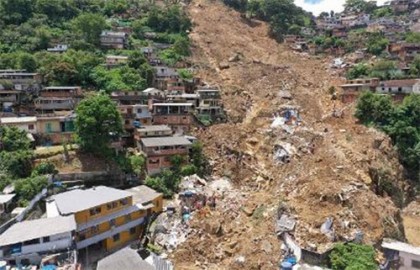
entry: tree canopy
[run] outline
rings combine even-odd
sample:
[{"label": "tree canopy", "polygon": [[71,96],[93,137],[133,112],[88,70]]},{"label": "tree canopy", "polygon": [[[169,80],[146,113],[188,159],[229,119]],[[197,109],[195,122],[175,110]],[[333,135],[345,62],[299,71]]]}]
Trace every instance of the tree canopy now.
[{"label": "tree canopy", "polygon": [[360,269],[369,270],[375,270],[379,267],[375,261],[375,252],[372,246],[362,245],[351,243],[347,244],[337,244],[334,248],[330,255],[331,264],[333,270],[356,270]]},{"label": "tree canopy", "polygon": [[106,153],[109,148],[113,138],[117,137],[123,132],[122,123],[122,118],[114,102],[106,95],[102,93],[99,93],[91,96],[81,101],[76,110],[77,117],[75,123],[77,138],[78,141],[82,150],[98,154]]}]

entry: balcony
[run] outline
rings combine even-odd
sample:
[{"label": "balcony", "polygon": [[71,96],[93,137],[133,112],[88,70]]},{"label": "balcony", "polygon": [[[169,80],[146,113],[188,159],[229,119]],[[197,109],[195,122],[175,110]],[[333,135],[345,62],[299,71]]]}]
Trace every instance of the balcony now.
[{"label": "balcony", "polygon": [[111,237],[116,234],[124,231],[128,231],[131,228],[143,224],[145,220],[144,216],[143,218],[138,219],[125,224],[121,226],[111,228],[111,229],[103,233],[98,234],[90,238],[80,241],[76,243],[77,249],[82,249]]}]

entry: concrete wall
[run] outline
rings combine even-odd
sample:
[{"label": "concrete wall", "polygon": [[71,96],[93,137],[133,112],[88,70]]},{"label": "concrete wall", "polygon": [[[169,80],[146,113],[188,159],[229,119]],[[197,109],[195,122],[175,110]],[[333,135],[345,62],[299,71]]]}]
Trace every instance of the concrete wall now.
[{"label": "concrete wall", "polygon": [[412,265],[412,261],[414,260],[419,262],[420,264],[420,256],[411,254],[410,253],[400,252],[399,251],[400,261],[400,265],[399,270],[411,270],[420,269],[420,268],[414,268]]}]

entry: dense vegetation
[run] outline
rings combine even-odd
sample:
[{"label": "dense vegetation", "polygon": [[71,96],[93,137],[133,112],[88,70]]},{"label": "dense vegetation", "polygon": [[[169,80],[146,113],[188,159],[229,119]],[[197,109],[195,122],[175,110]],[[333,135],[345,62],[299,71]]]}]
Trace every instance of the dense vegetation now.
[{"label": "dense vegetation", "polygon": [[44,175],[55,172],[54,166],[51,167],[52,164],[42,163],[34,168],[33,163],[33,152],[31,149],[31,143],[27,136],[26,132],[20,130],[14,127],[0,127],[0,192],[9,184],[14,184],[16,194],[18,195],[20,204],[24,205],[29,201],[48,184],[47,179]]},{"label": "dense vegetation", "polygon": [[249,1],[241,0],[224,0],[225,4],[245,13],[252,17],[269,22],[270,26],[270,35],[277,40],[282,41],[285,34],[299,34],[302,27],[309,27],[311,24],[311,16],[301,8],[296,6],[293,0],[253,0]]},{"label": "dense vegetation", "polygon": [[[146,33],[153,33],[152,39],[157,42],[173,44],[170,48],[164,50],[161,54],[164,61],[173,64],[181,60],[189,54],[189,41],[186,31],[192,26],[190,21],[179,5],[175,4],[169,4],[163,7],[145,1],[135,0],[115,0],[111,1],[101,0],[56,0],[52,1],[42,0],[0,0],[0,69],[25,69],[30,72],[36,71],[44,75],[46,85],[79,85],[88,89],[100,89],[108,92],[118,90],[142,90],[150,86],[152,82],[153,70],[139,51],[141,47],[148,46],[150,42],[144,38]],[[100,35],[102,31],[125,26],[133,28],[133,34],[129,36],[128,49],[117,51],[100,49]],[[106,54],[123,55],[130,57],[129,64],[110,70],[103,68]],[[47,49],[57,44],[67,44],[70,49],[62,54],[47,53]]]},{"label": "dense vegetation", "polygon": [[351,243],[346,244],[337,244],[334,248],[330,255],[331,266],[333,270],[357,270],[361,269],[368,270],[374,270],[378,269],[378,265],[375,261],[375,252],[373,246],[362,245]]},{"label": "dense vegetation", "polygon": [[391,138],[399,153],[400,159],[407,171],[407,175],[418,183],[420,180],[420,96],[414,94],[409,96],[404,99],[403,103],[399,104],[393,104],[390,95],[379,95],[369,92],[365,92],[360,97],[357,105],[356,116],[361,122],[367,125],[374,125],[388,134]]}]

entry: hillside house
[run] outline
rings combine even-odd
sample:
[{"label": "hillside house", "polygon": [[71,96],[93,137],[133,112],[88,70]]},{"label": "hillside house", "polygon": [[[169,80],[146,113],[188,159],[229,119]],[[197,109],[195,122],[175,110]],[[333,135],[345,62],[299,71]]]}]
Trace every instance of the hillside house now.
[{"label": "hillside house", "polygon": [[364,91],[372,91],[372,92],[376,91],[376,88],[379,84],[380,80],[377,78],[365,78],[367,79],[362,79],[348,80],[346,84],[341,85],[343,92],[341,95],[341,98],[342,102],[346,103],[350,103],[355,101],[360,93]]},{"label": "hillside house", "polygon": [[413,93],[414,94],[420,94],[420,79],[408,79],[406,80],[397,80],[381,81],[379,85],[376,88],[376,92],[379,93],[384,94],[388,94],[392,95],[393,99],[397,101],[399,101],[403,100],[405,96]]},{"label": "hillside house", "polygon": [[81,87],[77,86],[49,86],[51,87],[46,87],[42,89],[39,93],[39,96],[45,98],[51,97],[66,98],[72,98],[76,99],[81,98],[83,94],[82,91]]},{"label": "hillside house", "polygon": [[59,44],[51,48],[48,48],[47,51],[52,53],[56,53],[60,54],[66,52],[68,50],[69,46],[65,44]]},{"label": "hillside house", "polygon": [[412,1],[410,0],[392,0],[390,3],[390,7],[391,7],[394,13],[402,13],[408,11],[411,6]]},{"label": "hillside house", "polygon": [[4,72],[0,72],[0,84],[5,84],[3,83],[11,84],[15,90],[31,92],[35,93],[41,89],[42,77],[39,73],[30,73],[24,72],[17,70],[7,70]]},{"label": "hillside house", "polygon": [[76,224],[73,214],[65,217],[60,216],[19,222],[11,226],[10,228],[0,235],[0,258],[5,261],[13,265],[21,264],[25,265],[32,264],[40,264],[43,255],[51,254],[55,254],[61,251],[67,251],[74,247],[73,236],[76,229]]},{"label": "hillside house", "polygon": [[112,49],[123,49],[127,47],[128,43],[128,34],[123,32],[103,31],[101,34],[100,39],[101,45],[103,48]]},{"label": "hillside house", "polygon": [[385,266],[389,267],[383,269],[390,269],[409,270],[420,269],[420,248],[411,245],[406,243],[396,241],[389,239],[384,239],[382,246],[387,262]]},{"label": "hillside house", "polygon": [[166,137],[174,135],[172,130],[169,126],[165,125],[146,125],[144,126],[140,126],[142,127],[136,129],[134,135],[134,139],[136,140],[137,144],[138,147],[141,148],[140,144],[140,140],[143,138],[156,137]]},{"label": "hillside house", "polygon": [[388,46],[388,51],[391,55],[392,56],[397,58],[406,63],[413,61],[416,55],[420,55],[420,44],[412,43],[393,43]]},{"label": "hillside house", "polygon": [[0,123],[2,126],[6,126],[10,127],[12,126],[31,134],[37,134],[37,117],[7,117],[3,118],[0,118]]},{"label": "hillside house", "polygon": [[188,103],[192,104],[192,108],[196,108],[198,105],[199,95],[197,94],[189,94],[186,93],[182,94],[174,94],[172,95],[170,94],[166,96],[166,100],[171,102],[174,103]]},{"label": "hillside house", "polygon": [[60,97],[40,97],[35,99],[34,104],[36,111],[42,113],[52,113],[56,111],[67,111],[75,109],[76,105],[76,101],[72,98]]},{"label": "hillside house", "polygon": [[12,110],[13,105],[17,105],[15,104],[19,103],[20,91],[14,90],[0,90],[0,105],[1,111],[6,112],[11,112]]},{"label": "hillside house", "polygon": [[143,270],[156,270],[156,268],[145,261],[141,258],[137,251],[134,250],[129,247],[120,250],[104,258],[99,261],[97,266],[97,270],[114,270],[118,269]]},{"label": "hillside house", "polygon": [[118,108],[120,112],[124,122],[124,128],[129,131],[133,131],[136,127],[139,127],[143,125],[151,125],[152,123],[152,116],[148,105],[136,104],[138,105],[118,105]]},{"label": "hillside house", "polygon": [[127,64],[128,60],[128,56],[111,55],[107,55],[109,56],[106,56],[106,64],[105,64],[108,69],[112,68]]},{"label": "hillside house", "polygon": [[146,105],[148,104],[150,95],[141,91],[128,91],[130,92],[123,91],[119,91],[117,92],[112,92],[111,95],[111,99],[115,101],[118,105],[135,105],[137,104]]},{"label": "hillside house", "polygon": [[340,38],[346,38],[348,34],[348,30],[346,26],[341,25],[333,28],[332,29],[332,36]]},{"label": "hillside house", "polygon": [[226,118],[225,116],[221,99],[220,92],[218,89],[200,89],[196,91],[199,97],[199,104],[196,110],[198,117],[200,118],[204,117],[212,121],[220,121]]},{"label": "hillside house", "polygon": [[125,191],[103,186],[99,186],[84,190],[77,189],[52,196],[47,202],[47,217],[68,216],[73,216],[76,222],[75,235],[75,240],[77,249],[87,248],[93,245],[98,246],[106,251],[110,251],[128,244],[133,241],[138,240],[144,228],[146,218],[153,213],[162,211],[162,201],[161,197],[152,203],[146,206],[134,200],[131,192]]},{"label": "hillside house", "polygon": [[75,129],[74,123],[76,116],[73,112],[61,112],[61,113],[42,115],[41,114],[37,116],[37,136],[36,136],[38,144],[45,145],[54,145],[61,144],[65,141],[68,142],[72,142]]},{"label": "hillside house", "polygon": [[189,140],[184,137],[156,137],[154,138],[142,138],[140,141],[140,149],[146,157],[146,165],[147,173],[151,175],[159,173],[164,169],[168,169],[172,166],[171,157],[178,155],[184,158],[186,162],[188,159],[189,150],[192,144]]},{"label": "hillside house", "polygon": [[159,89],[162,90],[167,90],[168,82],[170,80],[175,80],[179,79],[179,75],[175,69],[164,66],[158,66],[154,67],[156,72],[155,75],[154,83],[154,87]]},{"label": "hillside house", "polygon": [[188,131],[190,127],[194,122],[193,114],[193,107],[191,103],[153,103],[153,110],[152,114],[153,116],[153,123],[160,125],[168,125],[175,129],[180,129],[184,131]]}]

